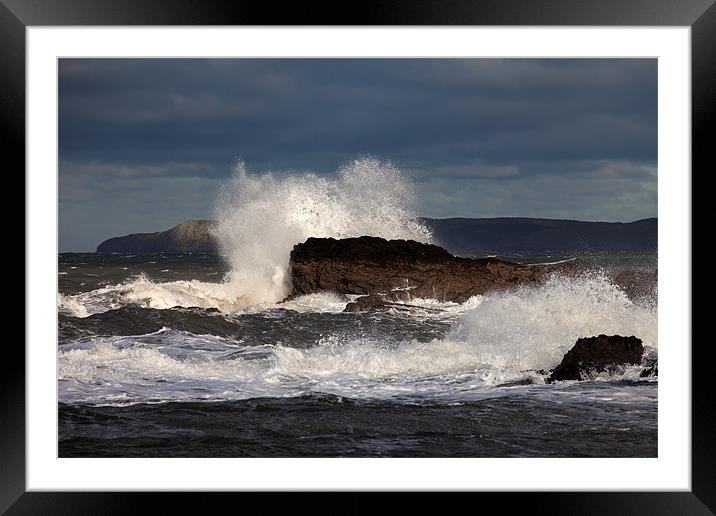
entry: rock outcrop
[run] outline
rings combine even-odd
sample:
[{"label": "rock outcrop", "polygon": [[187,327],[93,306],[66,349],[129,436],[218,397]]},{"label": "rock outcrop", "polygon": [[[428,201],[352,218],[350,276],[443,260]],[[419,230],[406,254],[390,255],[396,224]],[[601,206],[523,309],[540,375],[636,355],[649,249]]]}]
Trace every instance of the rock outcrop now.
[{"label": "rock outcrop", "polygon": [[216,222],[211,220],[188,220],[166,231],[151,233],[141,233],[111,238],[101,243],[97,248],[97,253],[151,253],[160,252],[173,253],[196,252],[217,252],[218,248],[211,230],[216,226]]},{"label": "rock outcrop", "polygon": [[408,301],[414,298],[429,298],[441,301],[463,302],[473,296],[492,290],[509,288],[542,280],[555,267],[532,267],[490,258],[484,259],[457,258],[438,246],[407,240],[387,240],[382,238],[364,236],[338,240],[331,238],[311,238],[293,248],[290,258],[290,267],[293,289],[289,299],[297,296],[325,291],[343,294],[372,295],[367,298],[360,298],[352,309],[361,309],[379,306],[385,302]]},{"label": "rock outcrop", "polygon": [[549,378],[549,382],[568,380],[578,380],[589,379],[592,373],[606,371],[624,364],[635,365],[640,364],[644,350],[641,339],[634,336],[623,337],[618,335],[608,336],[603,334],[598,336],[578,339],[574,346],[565,354],[561,362],[552,372]]}]

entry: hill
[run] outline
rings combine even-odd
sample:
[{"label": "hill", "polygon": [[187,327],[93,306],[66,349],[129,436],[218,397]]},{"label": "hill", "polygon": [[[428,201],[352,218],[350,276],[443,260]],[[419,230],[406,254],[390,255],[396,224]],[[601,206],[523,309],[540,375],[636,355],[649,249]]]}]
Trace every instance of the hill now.
[{"label": "hill", "polygon": [[[553,219],[523,218],[456,218],[438,219],[422,218],[423,222],[433,231],[435,242],[452,253],[483,253],[603,251],[653,251],[657,249],[658,222],[656,218],[645,219],[629,223],[609,222],[593,222]],[[209,220],[189,220],[166,231],[151,233],[141,233],[111,238],[101,243],[96,250],[100,253],[217,252],[218,246],[211,232],[217,222]]]}]

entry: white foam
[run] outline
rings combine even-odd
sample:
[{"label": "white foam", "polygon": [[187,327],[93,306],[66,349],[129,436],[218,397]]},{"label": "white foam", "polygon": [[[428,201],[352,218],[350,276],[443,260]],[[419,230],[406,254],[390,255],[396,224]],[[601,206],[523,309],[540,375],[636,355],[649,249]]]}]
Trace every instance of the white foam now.
[{"label": "white foam", "polygon": [[74,297],[69,295],[64,295],[59,292],[57,296],[58,312],[75,317],[86,317],[90,314],[84,305]]},{"label": "white foam", "polygon": [[555,366],[578,338],[604,334],[634,335],[642,339],[644,346],[656,349],[658,345],[657,312],[654,305],[637,304],[629,299],[624,292],[612,284],[605,276],[595,273],[572,277],[551,276],[545,285],[522,287],[512,291],[488,293],[474,309],[466,313],[460,325],[447,337],[473,343],[485,361],[501,369],[517,370],[524,369],[547,369]]},{"label": "white foam", "polygon": [[[216,308],[225,312],[255,311],[272,306],[290,293],[289,256],[294,245],[312,237],[346,238],[367,235],[395,239],[411,239],[424,242],[431,241],[430,231],[418,221],[414,209],[415,196],[411,186],[394,165],[370,157],[350,162],[329,178],[310,173],[281,177],[270,174],[256,175],[248,173],[242,163],[238,165],[233,179],[227,183],[217,205],[218,225],[216,232],[223,252],[231,267],[231,271],[222,283],[190,281],[154,282],[143,276],[133,278],[124,283],[73,296],[64,303],[72,302],[85,308],[72,310],[74,315],[84,316],[115,308],[130,303],[152,308],[191,307]],[[315,307],[317,311],[336,311],[341,302],[320,293],[319,297],[292,301],[294,308],[301,311]]]},{"label": "white foam", "polygon": [[[64,401],[101,404],[199,399],[244,399],[262,396],[296,396],[310,392],[324,392],[352,398],[469,400],[504,394],[500,384],[528,378],[539,384],[543,378],[535,370],[554,368],[578,338],[600,334],[637,335],[654,357],[658,348],[656,308],[634,303],[602,275],[589,275],[577,278],[552,277],[546,284],[476,297],[450,317],[458,317],[457,326],[444,338],[426,342],[397,341],[389,335],[356,336],[330,333],[310,348],[298,349],[280,343],[259,346],[215,336],[199,336],[167,329],[146,336],[102,338],[63,346],[59,354],[60,399]],[[337,311],[346,301],[340,296],[318,295],[295,299],[293,309],[302,306],[313,312],[316,304]],[[638,380],[639,367],[626,367],[617,379]],[[613,375],[597,375],[596,382],[614,380]],[[540,386],[509,387],[513,389],[534,389]]]},{"label": "white foam", "polygon": [[526,265],[530,266],[541,266],[554,265],[566,263],[577,260],[578,258],[576,257],[572,257],[574,258],[570,258],[557,261],[549,262],[544,262],[528,264]]},{"label": "white foam", "polygon": [[326,292],[318,293],[301,296],[280,305],[281,307],[299,312],[336,313],[342,312],[350,301],[357,296],[344,296],[334,293]]},{"label": "white foam", "polygon": [[183,280],[168,282],[154,282],[143,274],[123,284],[115,287],[115,291],[119,294],[121,301],[127,304],[134,304],[148,308],[165,309],[177,306],[186,307],[217,308],[226,312],[230,312],[247,304],[245,299],[233,284],[223,283],[204,282],[196,280]]},{"label": "white foam", "polygon": [[195,336],[167,329],[150,336],[102,338],[92,342],[63,346],[58,357],[58,373],[61,402],[106,404],[201,399],[245,399],[263,396],[281,397],[294,396],[317,391],[355,398],[433,397],[462,400],[467,395],[486,395],[485,389],[514,376],[477,362],[475,353],[464,343],[434,341],[429,343],[404,342],[388,345],[380,340],[353,339],[331,336],[304,350],[282,346],[243,346],[225,339],[209,336]]},{"label": "white foam", "polygon": [[229,284],[202,282],[197,280],[166,282],[155,282],[142,274],[121,284],[113,285],[74,295],[58,295],[58,309],[70,315],[81,317],[103,312],[131,304],[149,308],[165,309],[177,306],[188,307],[217,308],[228,312],[239,306],[245,306],[245,302]]},{"label": "white foam", "polygon": [[255,298],[247,297],[235,284],[228,282],[218,283],[193,280],[182,280],[167,282],[156,282],[141,274],[121,284],[113,285],[74,295],[58,294],[58,312],[80,318],[129,305],[158,309],[166,309],[179,306],[184,307],[215,308],[225,313],[254,313],[273,308],[284,308],[302,312],[321,312],[332,313],[342,311],[352,297],[329,293],[317,293],[299,297],[289,302],[280,304],[269,302],[254,304]]},{"label": "white foam", "polygon": [[239,287],[251,304],[278,302],[290,293],[290,280],[288,273],[289,254],[294,245],[312,237],[346,238],[366,235],[383,237],[389,239],[411,239],[428,243],[432,239],[429,230],[417,221],[414,205],[415,196],[412,187],[394,165],[371,158],[364,158],[352,162],[338,170],[335,176],[323,177],[310,173],[282,177],[269,173],[262,175],[249,174],[242,163],[238,165],[233,179],[222,193],[217,210],[218,225],[215,232],[219,240],[221,249],[232,267],[227,282]]},{"label": "white foam", "polygon": [[482,295],[477,295],[471,297],[463,303],[452,302],[448,301],[442,301],[430,298],[413,298],[407,301],[398,301],[391,303],[395,305],[404,305],[412,307],[424,308],[448,315],[454,315],[463,313],[479,305],[482,301]]}]

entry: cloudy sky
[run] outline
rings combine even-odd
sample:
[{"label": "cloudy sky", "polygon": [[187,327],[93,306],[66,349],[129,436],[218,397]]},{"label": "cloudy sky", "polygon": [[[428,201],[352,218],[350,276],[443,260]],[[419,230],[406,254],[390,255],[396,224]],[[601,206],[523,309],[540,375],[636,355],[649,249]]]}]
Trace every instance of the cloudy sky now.
[{"label": "cloudy sky", "polygon": [[122,234],[163,230],[190,218],[212,218],[218,189],[231,176],[236,160],[243,160],[250,171],[288,173],[309,170],[329,176],[347,161],[367,154],[394,162],[413,180],[419,194],[422,217],[481,217],[518,216],[611,221],[630,221],[657,215],[657,62],[653,59],[297,59],[61,59],[59,66],[59,220],[60,251],[93,251],[103,239]]}]

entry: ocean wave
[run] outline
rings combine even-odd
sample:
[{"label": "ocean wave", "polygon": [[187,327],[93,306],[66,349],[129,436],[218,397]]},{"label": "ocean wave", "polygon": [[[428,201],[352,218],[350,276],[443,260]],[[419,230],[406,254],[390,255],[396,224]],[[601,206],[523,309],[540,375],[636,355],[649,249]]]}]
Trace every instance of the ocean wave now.
[{"label": "ocean wave", "polygon": [[[252,299],[240,293],[241,289],[230,283],[205,282],[197,280],[184,280],[165,282],[153,281],[143,273],[120,284],[112,285],[79,294],[58,294],[58,313],[75,317],[83,317],[116,309],[123,306],[135,306],[157,309],[169,309],[177,307],[190,308],[216,309],[226,314],[256,313],[267,310],[278,308],[293,310],[299,312],[334,313],[342,312],[347,304],[361,296],[322,292],[300,296],[284,303],[267,302],[252,304]],[[481,296],[475,296],[464,303],[442,302],[437,300],[416,298],[408,302],[395,302],[398,307],[402,305],[414,309],[411,313],[425,315],[442,313],[446,315],[461,313],[480,301]]]},{"label": "ocean wave", "polygon": [[290,293],[290,278],[288,274],[289,256],[293,246],[311,237],[349,238],[367,235],[393,239],[410,239],[422,242],[430,242],[432,237],[428,228],[418,221],[415,209],[416,196],[412,186],[393,164],[372,158],[362,158],[349,163],[338,170],[334,179],[309,173],[286,176],[250,174],[241,162],[237,167],[235,176],[221,192],[217,210],[218,225],[215,232],[223,254],[232,268],[226,280],[242,293],[248,305],[278,302]]},{"label": "ocean wave", "polygon": [[217,309],[226,314],[255,313],[274,308],[284,308],[302,312],[342,312],[351,297],[330,293],[317,293],[299,297],[283,304],[267,303],[251,304],[250,300],[234,285],[230,283],[205,282],[197,280],[183,280],[167,282],[154,281],[145,275],[141,274],[121,283],[74,295],[66,294],[58,294],[58,313],[75,317],[85,317],[126,306],[136,306],[155,309],[192,308]]},{"label": "ocean wave", "polygon": [[58,359],[60,402],[94,404],[169,401],[246,399],[260,397],[292,397],[311,392],[322,392],[353,398],[374,399],[439,397],[456,399],[488,393],[485,389],[512,379],[514,375],[479,362],[479,357],[464,343],[434,341],[430,343],[406,342],[387,344],[379,340],[361,339],[347,341],[337,336],[331,336],[306,349],[298,349],[282,345],[242,346],[211,336],[192,336],[168,330],[161,337],[103,338],[83,346],[79,344],[60,351]]},{"label": "ocean wave", "polygon": [[77,296],[73,296],[60,293],[57,294],[57,305],[59,313],[76,317],[86,317],[90,315],[90,313],[84,303]]},{"label": "ocean wave", "polygon": [[[658,349],[656,307],[635,303],[604,277],[594,274],[576,278],[552,277],[546,284],[478,296],[452,314],[456,326],[443,338],[423,342],[395,339],[389,332],[364,335],[349,333],[328,333],[307,347],[292,347],[289,334],[269,345],[211,335],[195,335],[166,328],[146,336],[97,338],[63,346],[59,354],[60,401],[102,404],[116,401],[120,393],[124,403],[197,399],[244,399],[265,396],[282,397],[321,392],[352,398],[465,400],[500,395],[506,387],[517,382],[539,384],[545,380],[541,370],[553,369],[578,338],[603,333],[639,336],[643,341],[647,352],[654,360]],[[628,366],[615,373],[598,374],[593,381],[655,381],[639,378],[641,366]],[[337,308],[343,303],[338,297],[314,297],[296,301],[314,311],[312,304]],[[512,386],[508,389],[533,389],[541,386]]]},{"label": "ocean wave", "polygon": [[[428,228],[419,222],[414,209],[415,194],[411,185],[393,164],[372,158],[362,158],[349,163],[338,170],[334,180],[308,173],[286,177],[250,174],[242,164],[238,164],[235,177],[224,186],[217,208],[218,224],[215,233],[224,256],[231,268],[222,283],[189,280],[165,282],[152,281],[142,274],[124,283],[64,298],[58,307],[62,313],[83,317],[130,303],[151,308],[165,309],[177,306],[187,307],[216,308],[224,312],[253,311],[270,308],[290,293],[289,260],[292,247],[310,237],[348,238],[367,235],[393,239],[410,239],[429,243],[432,237]],[[297,311],[315,307],[319,311],[337,309],[341,303],[324,297],[323,302],[309,299],[292,302]]]},{"label": "ocean wave", "polygon": [[654,349],[658,348],[658,315],[655,303],[648,302],[638,303],[632,300],[602,273],[582,273],[578,277],[553,275],[542,285],[523,286],[514,290],[488,293],[473,309],[466,312],[460,323],[447,338],[473,343],[485,360],[501,369],[547,369],[555,366],[578,338],[603,334],[634,335],[641,338],[645,347]]}]

